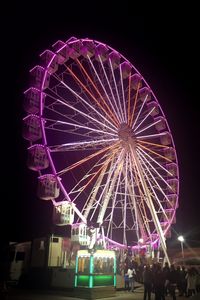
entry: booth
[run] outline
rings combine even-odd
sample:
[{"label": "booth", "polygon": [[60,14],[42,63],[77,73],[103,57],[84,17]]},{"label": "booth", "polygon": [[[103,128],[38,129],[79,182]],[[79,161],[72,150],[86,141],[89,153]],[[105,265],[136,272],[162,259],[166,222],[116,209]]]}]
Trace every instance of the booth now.
[{"label": "booth", "polygon": [[115,252],[110,250],[97,250],[91,249],[93,250],[80,250],[77,252],[75,274],[75,287],[79,293],[87,299],[95,299],[105,297],[109,297],[114,296],[115,292],[116,282],[116,261]]}]

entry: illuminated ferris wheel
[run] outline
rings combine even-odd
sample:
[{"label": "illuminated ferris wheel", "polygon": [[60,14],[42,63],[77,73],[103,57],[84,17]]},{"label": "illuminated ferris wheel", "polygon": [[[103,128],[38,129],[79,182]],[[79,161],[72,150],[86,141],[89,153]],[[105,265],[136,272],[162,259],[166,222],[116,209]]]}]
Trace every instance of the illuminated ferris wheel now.
[{"label": "illuminated ferris wheel", "polygon": [[134,66],[121,54],[107,45],[87,38],[79,39],[72,37],[67,42],[58,41],[53,45],[51,50],[44,51],[40,56],[40,65],[35,66],[30,72],[32,78],[30,87],[25,93],[24,108],[28,114],[24,119],[24,130],[23,135],[30,143],[28,150],[28,167],[39,172],[38,196],[45,200],[51,200],[54,205],[54,220],[59,224],[73,224],[75,236],[77,226],[83,226],[79,234],[79,238],[87,226],[92,225],[99,228],[98,233],[106,243],[116,243],[122,247],[137,247],[138,241],[142,239],[145,245],[161,245],[167,257],[165,239],[170,233],[170,226],[175,220],[175,215],[178,204],[179,177],[176,152],[172,136],[165,116],[158,101],[146,81]]}]

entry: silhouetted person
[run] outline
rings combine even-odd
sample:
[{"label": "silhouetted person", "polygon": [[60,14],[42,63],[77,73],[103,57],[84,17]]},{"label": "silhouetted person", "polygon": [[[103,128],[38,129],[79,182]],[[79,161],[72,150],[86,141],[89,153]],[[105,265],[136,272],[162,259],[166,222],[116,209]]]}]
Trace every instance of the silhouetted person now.
[{"label": "silhouetted person", "polygon": [[177,271],[175,269],[174,265],[171,265],[169,276],[169,287],[170,295],[171,295],[173,300],[176,300],[176,296],[175,294],[177,283]]},{"label": "silhouetted person", "polygon": [[163,272],[165,280],[165,295],[167,296],[169,292],[169,278],[170,270],[169,265],[166,261],[164,268],[163,266]]},{"label": "silhouetted person", "polygon": [[147,265],[144,270],[143,272],[143,276],[144,290],[144,298],[142,299],[146,300],[148,294],[148,300],[151,300],[151,296],[153,281],[153,277],[152,272],[149,265]]},{"label": "silhouetted person", "polygon": [[155,300],[165,300],[165,277],[160,265],[158,264],[155,270],[153,276],[154,274],[154,288],[155,296]]}]

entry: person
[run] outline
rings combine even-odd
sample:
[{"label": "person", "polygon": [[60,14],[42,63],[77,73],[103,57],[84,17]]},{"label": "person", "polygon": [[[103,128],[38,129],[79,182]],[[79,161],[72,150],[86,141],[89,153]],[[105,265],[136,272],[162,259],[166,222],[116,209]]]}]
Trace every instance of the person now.
[{"label": "person", "polygon": [[153,281],[153,277],[152,272],[149,265],[146,265],[146,266],[143,272],[143,276],[144,290],[144,295],[143,300],[147,300],[146,299],[148,295],[148,300],[151,300],[151,296]]},{"label": "person", "polygon": [[160,264],[157,264],[155,271],[153,275],[154,281],[153,285],[155,294],[155,300],[165,300],[165,276],[161,267]]},{"label": "person", "polygon": [[178,278],[177,277],[177,272],[174,266],[175,265],[171,265],[169,276],[169,287],[170,295],[171,295],[173,300],[176,300],[176,295],[175,293],[177,285]]},{"label": "person", "polygon": [[167,296],[169,292],[169,278],[170,270],[168,262],[165,262],[165,264],[163,268],[163,272],[165,280],[165,296]]},{"label": "person", "polygon": [[187,296],[189,297],[196,293],[196,283],[197,275],[195,271],[195,268],[191,267],[193,268],[188,269],[188,272],[186,276],[187,284]]},{"label": "person", "polygon": [[187,283],[186,276],[187,272],[184,266],[182,266],[180,274],[181,284],[180,292],[179,296],[187,296]]},{"label": "person", "polygon": [[132,266],[130,267],[129,267],[127,272],[129,279],[129,286],[130,292],[134,292],[134,287],[135,277],[136,273],[134,268]]},{"label": "person", "polygon": [[124,274],[124,287],[126,291],[129,291],[129,276],[127,272]]}]

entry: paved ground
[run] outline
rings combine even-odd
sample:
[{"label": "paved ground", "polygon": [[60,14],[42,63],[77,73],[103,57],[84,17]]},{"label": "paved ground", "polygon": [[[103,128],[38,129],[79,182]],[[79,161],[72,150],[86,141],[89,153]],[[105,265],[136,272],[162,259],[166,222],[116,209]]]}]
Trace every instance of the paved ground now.
[{"label": "paved ground", "polygon": [[[72,297],[69,292],[49,291],[35,291],[25,290],[13,289],[14,288],[10,289],[6,298],[8,300],[79,300],[83,299],[80,294],[79,298]],[[141,285],[135,289],[134,293],[126,291],[117,291],[115,297],[103,298],[99,298],[102,300],[130,300],[128,299],[137,300],[143,300],[143,286]],[[196,297],[190,298],[188,299],[198,300],[200,300],[200,295],[196,295]],[[178,297],[178,294],[177,296],[177,300],[185,300],[188,298],[182,297]],[[169,297],[166,297],[166,300],[170,300],[173,298]],[[152,298],[150,299],[154,300],[154,294],[152,294]],[[0,299],[2,299],[1,296]]]}]

